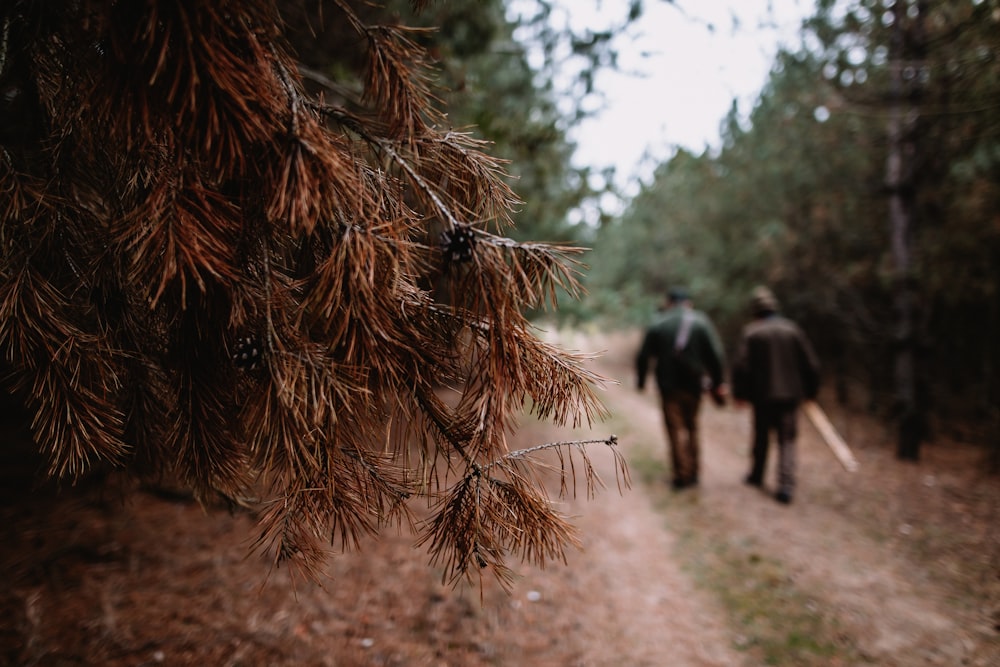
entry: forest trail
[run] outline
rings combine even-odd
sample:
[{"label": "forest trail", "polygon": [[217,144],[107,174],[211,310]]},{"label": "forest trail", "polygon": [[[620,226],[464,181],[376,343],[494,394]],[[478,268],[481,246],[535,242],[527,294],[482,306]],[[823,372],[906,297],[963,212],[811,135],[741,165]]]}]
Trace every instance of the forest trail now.
[{"label": "forest trail", "polygon": [[[846,472],[803,415],[799,435],[799,491],[792,506],[779,505],[772,497],[776,461],[772,451],[765,492],[742,484],[748,465],[751,420],[747,409],[717,408],[706,400],[702,409],[702,474],[698,489],[669,491],[665,440],[655,388],[637,393],[631,359],[639,343],[637,335],[562,341],[567,349],[603,350],[597,368],[618,384],[609,384],[605,400],[613,415],[608,423],[633,466],[634,488],[619,500],[610,491],[582,508],[578,523],[585,539],[585,552],[569,564],[568,572],[604,572],[608,582],[603,610],[588,609],[588,616],[621,619],[619,606],[634,603],[627,629],[604,632],[583,664],[688,665],[789,664],[992,665],[1000,658],[1000,643],[984,609],[956,598],[956,591],[909,556],[909,541],[921,539],[917,534],[942,528],[922,525],[919,503],[947,503],[955,499],[946,470],[897,463],[883,450],[870,449],[877,435],[861,426],[839,425],[856,446],[861,471]],[[610,646],[619,652],[620,664],[604,656]],[[997,565],[995,551],[976,556]],[[997,517],[996,495],[985,518]],[[913,495],[921,496],[912,508],[901,508]],[[643,642],[623,637],[628,634],[647,637]],[[725,600],[730,612],[719,611],[720,600]],[[587,603],[603,606],[593,596]]]},{"label": "forest trail", "polygon": [[57,497],[28,494],[4,483],[0,507],[0,567],[10,582],[0,592],[0,665],[146,665],[482,667],[567,667],[948,666],[993,667],[1000,663],[1000,540],[1000,488],[979,463],[983,447],[929,447],[921,464],[899,464],[879,425],[830,413],[861,463],[857,473],[845,472],[803,418],[800,439],[799,491],[790,507],[743,483],[749,439],[749,414],[734,407],[703,406],[703,464],[700,487],[675,493],[669,488],[664,435],[654,389],[636,392],[632,364],[637,335],[567,337],[563,346],[588,352],[606,350],[594,367],[613,381],[602,395],[612,415],[607,422],[576,431],[526,419],[512,446],[616,435],[630,466],[633,488],[617,493],[612,456],[600,444],[589,447],[590,458],[607,487],[595,496],[557,501],[576,526],[583,548],[542,569],[512,561],[517,577],[509,596],[486,571],[481,585],[446,585],[406,531],[364,540],[358,551],[332,555],[322,585],[293,579],[287,569],[272,570],[257,556],[247,557],[255,521],[249,513],[206,513],[189,500],[131,491],[123,502],[108,490],[66,489]]}]

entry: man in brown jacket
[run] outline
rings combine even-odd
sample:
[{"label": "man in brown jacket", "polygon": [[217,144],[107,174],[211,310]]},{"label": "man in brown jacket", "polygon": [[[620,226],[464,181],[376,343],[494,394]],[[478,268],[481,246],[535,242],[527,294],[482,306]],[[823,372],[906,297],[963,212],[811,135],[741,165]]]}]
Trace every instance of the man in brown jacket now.
[{"label": "man in brown jacket", "polygon": [[795,323],[779,314],[778,301],[767,287],[759,287],[754,290],[751,303],[754,319],[744,327],[733,369],[733,396],[738,401],[750,401],[753,409],[753,426],[752,467],[745,481],[751,485],[762,487],[766,465],[770,430],[777,432],[779,462],[777,500],[786,504],[791,502],[795,488],[797,422],[799,405],[804,400],[815,399],[819,385],[819,362],[807,337]]}]

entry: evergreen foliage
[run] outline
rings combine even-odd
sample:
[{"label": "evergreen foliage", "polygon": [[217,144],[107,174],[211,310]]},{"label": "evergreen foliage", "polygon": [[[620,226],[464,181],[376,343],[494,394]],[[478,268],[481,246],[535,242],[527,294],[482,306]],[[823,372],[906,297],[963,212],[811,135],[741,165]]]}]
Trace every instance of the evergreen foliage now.
[{"label": "evergreen foliage", "polygon": [[[917,394],[922,411],[959,423],[974,424],[978,437],[994,438],[999,431],[997,341],[1000,336],[1000,229],[997,216],[1000,83],[1000,4],[989,0],[949,3],[908,2],[907,35],[921,27],[919,59],[903,62],[907,111],[914,119],[912,139],[917,149],[909,158],[915,224],[909,239],[913,262],[902,278],[893,270],[885,175],[888,144],[891,22],[887,13],[891,3],[864,0],[856,2],[820,2],[801,49],[779,54],[768,81],[748,119],[733,112],[724,124],[722,146],[697,156],[682,150],[657,170],[654,181],[639,193],[622,219],[602,229],[589,260],[593,268],[586,279],[592,305],[620,319],[641,323],[670,284],[691,284],[700,306],[709,310],[730,342],[746,316],[746,299],[753,284],[768,283],[781,296],[784,309],[806,326],[826,359],[826,375],[845,400],[853,387],[866,387],[863,403],[892,416],[895,409],[891,359],[900,342],[893,297],[900,279],[914,291]],[[624,298],[601,300],[612,292]]]},{"label": "evergreen foliage", "polygon": [[[422,530],[452,577],[467,576],[489,565],[504,582],[508,552],[539,562],[558,557],[574,539],[571,528],[551,506],[524,453],[508,451],[506,439],[523,407],[558,423],[588,423],[603,412],[593,389],[600,380],[576,357],[536,339],[523,312],[553,305],[557,288],[577,294],[578,248],[517,241],[504,237],[517,203],[500,161],[484,152],[483,142],[448,126],[415,33],[382,17],[369,3],[333,0],[312,16],[301,3],[164,0],[127,2],[14,0],[2,6],[0,186],[0,343],[11,386],[33,415],[32,433],[53,477],[72,481],[100,468],[122,469],[143,478],[178,477],[206,501],[217,497],[263,510],[258,547],[313,570],[323,558],[322,542],[353,543],[391,521],[411,520],[408,498],[425,497],[434,509]],[[305,63],[334,63],[320,74],[298,62],[287,40],[309,27],[321,36],[325,20],[337,26],[325,38],[300,42]],[[583,443],[553,443],[540,448],[587,460]]]}]

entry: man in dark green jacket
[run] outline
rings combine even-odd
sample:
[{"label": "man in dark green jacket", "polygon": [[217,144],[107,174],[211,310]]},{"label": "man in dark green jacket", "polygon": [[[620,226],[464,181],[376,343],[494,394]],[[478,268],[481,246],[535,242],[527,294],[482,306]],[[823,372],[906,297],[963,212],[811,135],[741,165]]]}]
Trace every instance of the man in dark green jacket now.
[{"label": "man in dark green jacket", "polygon": [[639,391],[643,390],[651,360],[655,365],[655,375],[660,395],[670,452],[674,489],[681,489],[698,483],[700,451],[698,431],[698,413],[703,390],[707,387],[717,404],[724,404],[727,390],[724,380],[724,352],[714,326],[705,314],[694,309],[688,292],[682,288],[674,288],[669,292],[667,309],[647,331],[636,361]]},{"label": "man in dark green jacket", "polygon": [[779,315],[778,301],[767,287],[758,287],[753,292],[751,306],[754,318],[743,330],[737,355],[733,365],[733,396],[738,402],[749,401],[753,408],[753,437],[751,470],[745,481],[754,486],[762,487],[766,464],[770,431],[776,431],[778,443],[778,486],[776,497],[782,504],[791,502],[795,488],[796,446],[798,407],[802,401],[815,398],[819,385],[819,362],[807,337],[795,323]]}]

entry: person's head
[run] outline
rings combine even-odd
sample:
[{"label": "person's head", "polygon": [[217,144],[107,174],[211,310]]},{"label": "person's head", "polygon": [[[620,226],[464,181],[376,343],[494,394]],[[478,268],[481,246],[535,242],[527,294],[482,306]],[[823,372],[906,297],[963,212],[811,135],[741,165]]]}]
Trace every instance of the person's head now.
[{"label": "person's head", "polygon": [[778,302],[772,291],[767,286],[759,286],[754,288],[751,298],[751,311],[755,317],[762,317],[777,312],[779,308]]},{"label": "person's head", "polygon": [[668,307],[672,307],[684,304],[690,304],[691,300],[690,292],[686,288],[678,286],[669,289],[667,296],[667,301]]}]

